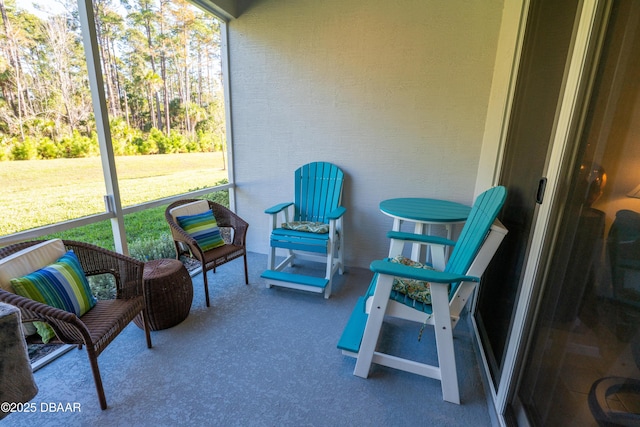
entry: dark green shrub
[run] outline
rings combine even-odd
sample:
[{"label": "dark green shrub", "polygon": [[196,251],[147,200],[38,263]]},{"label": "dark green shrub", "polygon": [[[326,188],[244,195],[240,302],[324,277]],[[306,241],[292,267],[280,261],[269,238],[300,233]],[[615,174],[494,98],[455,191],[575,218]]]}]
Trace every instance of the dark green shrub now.
[{"label": "dark green shrub", "polygon": [[158,148],[158,153],[163,154],[168,152],[166,151],[168,144],[167,138],[161,131],[156,128],[152,128],[149,132],[147,140]]},{"label": "dark green shrub", "polygon": [[[229,208],[229,194],[228,190],[223,190],[221,191],[215,191],[217,192],[207,194],[201,197],[203,199],[210,200],[217,203]],[[216,185],[222,185],[228,183],[227,178],[216,183]]]},{"label": "dark green shrub", "polygon": [[95,134],[90,137],[81,135],[79,131],[74,130],[72,135],[68,135],[63,138],[60,143],[61,147],[62,157],[71,158],[91,157],[99,155],[99,147],[96,135]]},{"label": "dark green shrub", "polygon": [[33,160],[37,158],[38,154],[37,148],[38,146],[38,142],[34,137],[27,136],[23,141],[19,141],[14,138],[15,142],[12,149],[12,155],[14,160]]},{"label": "dark green shrub", "polygon": [[173,241],[167,229],[167,233],[157,237],[142,237],[132,241],[129,245],[129,252],[131,257],[145,262],[151,260],[167,258],[175,258],[175,250]]},{"label": "dark green shrub", "polygon": [[132,149],[138,154],[146,155],[149,154],[155,154],[159,152],[158,146],[154,140],[150,138],[136,137],[133,141]]},{"label": "dark green shrub", "polygon": [[182,153],[187,152],[187,142],[186,138],[182,135],[177,133],[173,133],[167,138],[162,139],[163,145],[158,144],[159,151],[161,154],[178,153]]},{"label": "dark green shrub", "polygon": [[59,149],[55,142],[48,138],[42,137],[44,138],[40,138],[37,148],[38,154],[39,159],[56,159],[59,155]]}]

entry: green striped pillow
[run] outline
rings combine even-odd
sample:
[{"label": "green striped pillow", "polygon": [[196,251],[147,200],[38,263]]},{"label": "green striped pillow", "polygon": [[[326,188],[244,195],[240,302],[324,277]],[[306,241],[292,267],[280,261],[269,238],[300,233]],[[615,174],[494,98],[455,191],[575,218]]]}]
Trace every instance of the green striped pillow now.
[{"label": "green striped pillow", "polygon": [[[77,257],[73,251],[69,251],[54,263],[47,266],[25,276],[11,279],[10,282],[16,294],[26,297],[31,299],[81,316],[95,306],[96,300],[92,294],[87,280]],[[49,326],[38,322],[34,323],[45,344],[55,335]]]},{"label": "green striped pillow", "polygon": [[181,228],[197,241],[197,243],[204,252],[217,247],[223,246],[225,243],[221,236],[219,227],[211,209],[210,209],[202,213],[193,215],[181,216],[175,217]]}]

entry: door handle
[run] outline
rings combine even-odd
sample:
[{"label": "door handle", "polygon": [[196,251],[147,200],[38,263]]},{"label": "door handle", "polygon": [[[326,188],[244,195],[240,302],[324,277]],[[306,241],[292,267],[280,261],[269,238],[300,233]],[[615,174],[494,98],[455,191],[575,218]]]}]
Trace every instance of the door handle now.
[{"label": "door handle", "polygon": [[544,177],[540,179],[536,195],[536,203],[541,204],[542,204],[546,187],[547,181],[547,179],[548,178]]}]

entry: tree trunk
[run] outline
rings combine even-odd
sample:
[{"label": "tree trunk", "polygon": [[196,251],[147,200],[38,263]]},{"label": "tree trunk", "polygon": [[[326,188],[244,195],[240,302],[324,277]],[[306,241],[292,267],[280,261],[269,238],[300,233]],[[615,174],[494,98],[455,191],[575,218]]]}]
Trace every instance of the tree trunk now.
[{"label": "tree trunk", "polygon": [[3,21],[3,29],[8,42],[8,54],[10,66],[13,67],[16,86],[16,97],[13,105],[12,105],[14,112],[18,119],[18,125],[22,141],[24,141],[23,116],[26,113],[25,108],[24,97],[22,85],[22,77],[20,59],[17,47],[15,45],[11,24],[7,15],[4,0],[0,0],[0,11]]},{"label": "tree trunk", "polygon": [[164,33],[165,12],[164,7],[168,0],[160,0],[160,36],[162,41],[161,46],[161,77],[163,81],[165,119],[166,129],[166,135],[169,136],[171,131],[170,114],[169,103],[170,105],[169,94],[169,90],[167,81],[168,79],[166,67],[166,43],[162,37]]}]

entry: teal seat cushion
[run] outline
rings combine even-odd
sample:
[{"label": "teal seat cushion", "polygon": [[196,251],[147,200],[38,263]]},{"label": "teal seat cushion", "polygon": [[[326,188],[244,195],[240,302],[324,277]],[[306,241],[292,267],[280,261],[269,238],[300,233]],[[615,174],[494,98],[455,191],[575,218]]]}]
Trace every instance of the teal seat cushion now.
[{"label": "teal seat cushion", "polygon": [[329,232],[329,225],[325,223],[320,222],[304,221],[291,221],[286,223],[282,223],[282,228],[292,230],[298,231],[309,232],[319,234],[325,234]]},{"label": "teal seat cushion", "polygon": [[[73,251],[69,251],[55,262],[49,265],[24,276],[11,279],[10,283],[16,294],[26,297],[31,299],[81,316],[95,306],[96,302],[82,268],[77,257]],[[46,343],[55,336],[54,331],[47,324],[40,322],[33,322],[44,343]]]},{"label": "teal seat cushion", "polygon": [[[395,277],[393,283],[392,290],[402,294],[413,300],[421,302],[425,304],[432,304],[431,295],[430,284],[429,282],[406,278]],[[434,270],[434,268],[428,265],[417,262],[403,256],[397,256],[391,259],[391,262],[400,263],[415,268]]]},{"label": "teal seat cushion", "polygon": [[222,237],[216,220],[211,209],[202,213],[193,215],[179,216],[176,219],[181,228],[196,240],[197,244],[204,252],[224,245],[225,243]]}]

